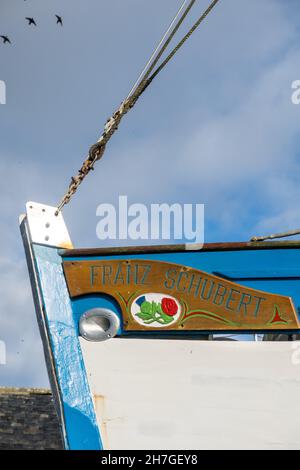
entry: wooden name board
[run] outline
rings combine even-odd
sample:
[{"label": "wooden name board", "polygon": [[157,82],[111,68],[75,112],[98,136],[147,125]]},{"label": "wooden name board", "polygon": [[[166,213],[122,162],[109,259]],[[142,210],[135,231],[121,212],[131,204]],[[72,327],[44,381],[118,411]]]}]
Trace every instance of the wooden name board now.
[{"label": "wooden name board", "polygon": [[288,330],[300,328],[300,324],[291,298],[251,289],[190,267],[158,261],[132,260],[71,261],[62,263],[71,299],[88,294],[105,294],[113,297],[118,303],[122,312],[123,328],[128,331],[149,330],[221,330]]}]

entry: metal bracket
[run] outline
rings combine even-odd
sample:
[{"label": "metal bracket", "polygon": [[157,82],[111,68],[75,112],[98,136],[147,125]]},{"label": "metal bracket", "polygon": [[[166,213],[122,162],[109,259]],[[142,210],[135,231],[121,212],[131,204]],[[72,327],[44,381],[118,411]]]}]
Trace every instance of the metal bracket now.
[{"label": "metal bracket", "polygon": [[96,308],[89,310],[82,315],[79,322],[79,330],[81,335],[85,340],[90,341],[99,342],[107,340],[112,338],[116,336],[119,330],[120,326],[120,320],[116,313],[111,310],[103,308]]},{"label": "metal bracket", "polygon": [[71,240],[61,212],[57,216],[55,214],[58,208],[29,201],[26,205],[27,220],[31,238],[31,242],[59,248],[74,248]]}]

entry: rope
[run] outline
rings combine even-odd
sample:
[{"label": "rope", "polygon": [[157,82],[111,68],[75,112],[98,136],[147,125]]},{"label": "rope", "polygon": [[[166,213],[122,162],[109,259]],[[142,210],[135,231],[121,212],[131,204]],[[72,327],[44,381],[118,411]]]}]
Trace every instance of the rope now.
[{"label": "rope", "polygon": [[[146,75],[145,74],[147,70],[153,60],[160,49],[171,30],[171,29],[175,23],[182,11],[188,0],[184,0],[184,1],[181,6],[176,15],[169,26],[167,30],[160,41],[155,50],[148,61],[143,70],[134,84],[130,92],[127,97],[128,98],[135,90],[142,78],[145,79]],[[193,3],[196,1],[197,0],[194,0]]]},{"label": "rope", "polygon": [[[134,106],[139,98],[149,86],[153,80],[163,69],[205,19],[218,2],[220,0],[213,0],[205,11],[184,37],[175,47],[157,69],[150,75],[161,56],[168,46],[192,7],[196,0],[191,0],[183,14],[175,25],[166,41],[163,43],[164,39],[160,40],[161,48],[157,55],[154,52],[155,59],[147,70],[139,84],[134,86],[135,91],[126,98],[121,104],[119,108],[106,123],[104,130],[99,140],[90,148],[88,157],[84,162],[77,175],[71,178],[71,182],[67,191],[59,203],[55,214],[58,215],[61,210],[70,200],[77,190],[83,180],[94,167],[95,163],[102,158],[105,151],[106,145],[118,128],[122,119]],[[167,31],[171,31],[170,30],[183,9],[186,2],[185,1]],[[163,36],[165,38],[168,33]]]},{"label": "rope", "polygon": [[184,20],[195,3],[196,0],[191,0],[186,9],[181,17],[175,25],[169,36],[164,43],[162,42],[161,48],[155,59],[146,72],[143,77],[143,78],[137,87],[134,93],[140,96],[144,92],[154,78],[151,77],[151,81],[148,81],[148,78],[158,62],[161,57],[167,48],[173,38],[179,29]]},{"label": "rope", "polygon": [[206,10],[188,32],[184,37],[171,52],[167,57],[162,63],[149,78],[147,86],[151,83],[153,79],[157,76],[168,63],[181,48],[184,44],[191,36],[200,25],[206,18],[213,8],[215,7],[219,0],[213,0],[212,2]]},{"label": "rope", "polygon": [[250,241],[253,242],[261,242],[266,240],[270,240],[280,238],[290,237],[292,236],[299,235],[300,233],[300,229],[295,229],[297,230],[294,230],[286,232],[273,234],[265,236],[256,236],[252,237]]}]

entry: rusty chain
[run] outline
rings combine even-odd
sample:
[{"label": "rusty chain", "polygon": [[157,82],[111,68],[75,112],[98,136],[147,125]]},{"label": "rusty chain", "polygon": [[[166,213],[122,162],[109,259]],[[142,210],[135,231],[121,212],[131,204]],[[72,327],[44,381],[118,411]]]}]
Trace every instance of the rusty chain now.
[{"label": "rusty chain", "polygon": [[72,177],[68,190],[61,200],[57,207],[56,216],[60,212],[63,207],[69,202],[73,194],[75,193],[85,177],[93,170],[96,162],[101,159],[105,151],[106,146],[108,142],[117,129],[123,117],[134,105],[138,98],[135,94],[122,103],[118,110],[117,110],[107,122],[105,126],[104,131],[97,143],[90,148],[88,157],[83,163],[77,175]]}]

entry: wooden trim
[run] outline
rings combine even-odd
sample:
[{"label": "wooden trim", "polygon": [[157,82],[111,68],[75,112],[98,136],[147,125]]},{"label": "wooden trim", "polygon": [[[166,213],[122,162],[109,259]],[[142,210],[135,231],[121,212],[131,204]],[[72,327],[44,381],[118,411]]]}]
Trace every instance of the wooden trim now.
[{"label": "wooden trim", "polygon": [[[84,248],[80,249],[72,249],[60,250],[59,253],[63,258],[76,257],[91,256],[114,255],[163,253],[174,252],[191,251],[191,245],[188,245],[188,251],[185,244],[172,245],[135,246],[123,247]],[[287,249],[300,248],[300,241],[296,240],[291,241],[283,241],[251,242],[236,242],[214,243],[208,243],[203,245],[203,248],[193,250],[196,251],[201,251],[205,252],[212,251],[233,251],[248,250],[271,249]]]},{"label": "wooden trim", "polygon": [[[255,330],[262,329],[271,330],[300,329],[300,323],[291,298],[253,289],[196,269],[169,262],[146,260],[121,260],[115,259],[93,260],[64,260],[63,267],[70,297],[74,298],[82,296],[103,294],[112,298],[118,303],[122,313],[122,328],[126,331],[155,331],[159,328],[171,331],[180,331]],[[207,282],[210,287],[206,288]]]}]

